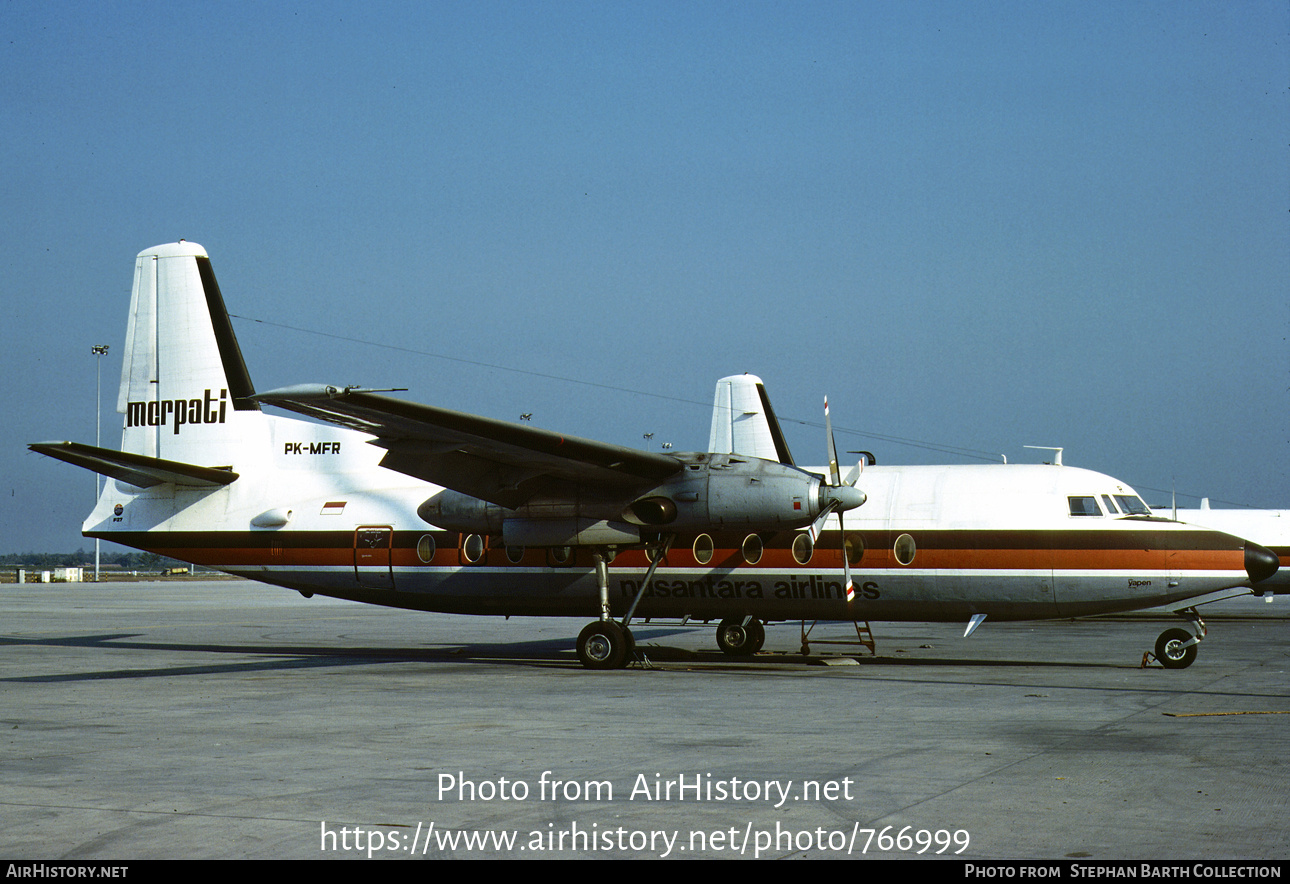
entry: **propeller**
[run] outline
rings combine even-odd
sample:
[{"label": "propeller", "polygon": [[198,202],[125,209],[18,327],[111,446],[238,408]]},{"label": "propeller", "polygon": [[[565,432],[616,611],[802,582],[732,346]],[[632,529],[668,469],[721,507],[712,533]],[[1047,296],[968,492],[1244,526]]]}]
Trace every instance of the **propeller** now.
[{"label": "propeller", "polygon": [[842,546],[847,602],[853,601],[855,595],[845,541],[845,532],[842,513],[860,506],[866,501],[866,494],[853,486],[860,476],[860,465],[848,473],[848,479],[844,482],[840,473],[827,396],[824,401],[824,409],[829,462],[829,484],[822,483],[819,494],[820,500],[820,513],[809,528],[812,544],[816,541],[828,517],[836,511],[843,539]]}]

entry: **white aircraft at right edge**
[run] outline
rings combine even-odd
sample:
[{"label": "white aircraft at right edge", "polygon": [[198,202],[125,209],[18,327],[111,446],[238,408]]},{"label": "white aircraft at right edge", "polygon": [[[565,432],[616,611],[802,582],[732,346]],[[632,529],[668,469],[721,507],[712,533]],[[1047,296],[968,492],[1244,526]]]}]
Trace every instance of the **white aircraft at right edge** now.
[{"label": "white aircraft at right edge", "polygon": [[[799,468],[789,452],[760,380],[747,374],[718,381],[708,452],[647,452],[413,402],[360,388],[310,384],[256,394],[205,249],[183,241],[145,250],[137,256],[117,410],[123,415],[121,450],[68,442],[36,443],[32,450],[109,476],[82,533],[293,590],[391,607],[475,615],[594,617],[576,640],[577,658],[589,669],[621,668],[639,656],[630,627],[634,617],[716,621],[718,645],[732,656],[757,653],[772,621],[797,621],[810,621],[964,621],[968,636],[984,621],[1056,619],[1168,606],[1193,626],[1161,633],[1154,657],[1169,669],[1189,666],[1205,630],[1195,606],[1235,595],[1286,591],[1277,554],[1240,536],[1155,517],[1129,486],[1101,473],[1060,465],[906,466],[855,465],[843,476],[828,428],[829,467]],[[313,420],[267,414],[266,404],[302,414]]]}]

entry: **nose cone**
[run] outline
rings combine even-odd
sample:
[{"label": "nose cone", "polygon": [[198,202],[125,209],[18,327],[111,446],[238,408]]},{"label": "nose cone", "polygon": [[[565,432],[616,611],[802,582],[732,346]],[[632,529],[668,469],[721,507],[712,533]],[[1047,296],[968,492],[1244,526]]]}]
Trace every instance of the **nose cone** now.
[{"label": "nose cone", "polygon": [[847,511],[861,506],[867,499],[865,493],[849,485],[823,486],[821,490],[821,503],[826,505],[830,502],[836,503],[836,509],[840,511]]},{"label": "nose cone", "polygon": [[1245,569],[1253,583],[1257,583],[1273,576],[1279,570],[1279,557],[1270,550],[1257,544],[1247,541],[1244,550],[1244,561]]}]

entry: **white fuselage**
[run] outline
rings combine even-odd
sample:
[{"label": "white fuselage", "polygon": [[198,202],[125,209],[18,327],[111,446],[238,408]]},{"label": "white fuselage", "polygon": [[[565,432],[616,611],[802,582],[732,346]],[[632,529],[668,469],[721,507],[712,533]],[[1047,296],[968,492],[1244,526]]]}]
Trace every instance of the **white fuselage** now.
[{"label": "white fuselage", "polygon": [[[796,530],[750,536],[733,531],[678,535],[642,596],[637,616],[714,619],[748,614],[766,619],[964,620],[979,612],[997,619],[1042,619],[1156,606],[1249,582],[1239,538],[1165,520],[1112,514],[1072,515],[1070,499],[1134,494],[1131,489],[1103,474],[1061,465],[868,466],[856,483],[869,500],[843,516],[857,596],[848,603],[842,587],[843,534],[834,515],[809,551]],[[522,549],[438,528],[417,517],[417,506],[441,489],[378,466],[382,452],[353,430],[252,411],[227,414],[227,431],[238,439],[234,483],[219,488],[185,488],[167,484],[148,490],[109,480],[84,533],[304,592],[399,607],[462,613],[591,616],[597,611],[597,585],[587,549]],[[620,614],[639,590],[649,563],[642,549],[621,549],[609,568],[611,609]]]}]

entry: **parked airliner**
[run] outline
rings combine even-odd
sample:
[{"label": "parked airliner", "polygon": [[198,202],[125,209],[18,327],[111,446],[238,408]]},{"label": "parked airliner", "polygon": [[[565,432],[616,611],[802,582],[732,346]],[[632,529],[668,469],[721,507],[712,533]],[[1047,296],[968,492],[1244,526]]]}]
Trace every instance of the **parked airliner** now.
[{"label": "parked airliner", "polygon": [[[984,620],[1052,619],[1169,605],[1193,626],[1163,632],[1153,654],[1166,668],[1190,665],[1204,630],[1194,605],[1231,594],[1276,591],[1277,555],[1238,536],[1154,516],[1129,486],[1101,473],[1059,465],[898,466],[858,463],[843,475],[828,431],[829,467],[799,468],[789,451],[760,380],[743,374],[718,381],[708,452],[649,452],[568,436],[531,426],[424,405],[366,389],[309,384],[256,394],[205,249],[181,240],[137,255],[117,408],[123,423],[120,451],[70,442],[37,443],[30,448],[110,477],[82,530],[88,535],[298,591],[393,607],[464,614],[580,616],[592,618],[575,645],[587,668],[619,668],[636,658],[630,623],[639,617],[718,621],[717,643],[731,655],[756,653],[770,621],[958,621],[975,630]],[[288,410],[310,419],[269,414],[266,405]]]}]

